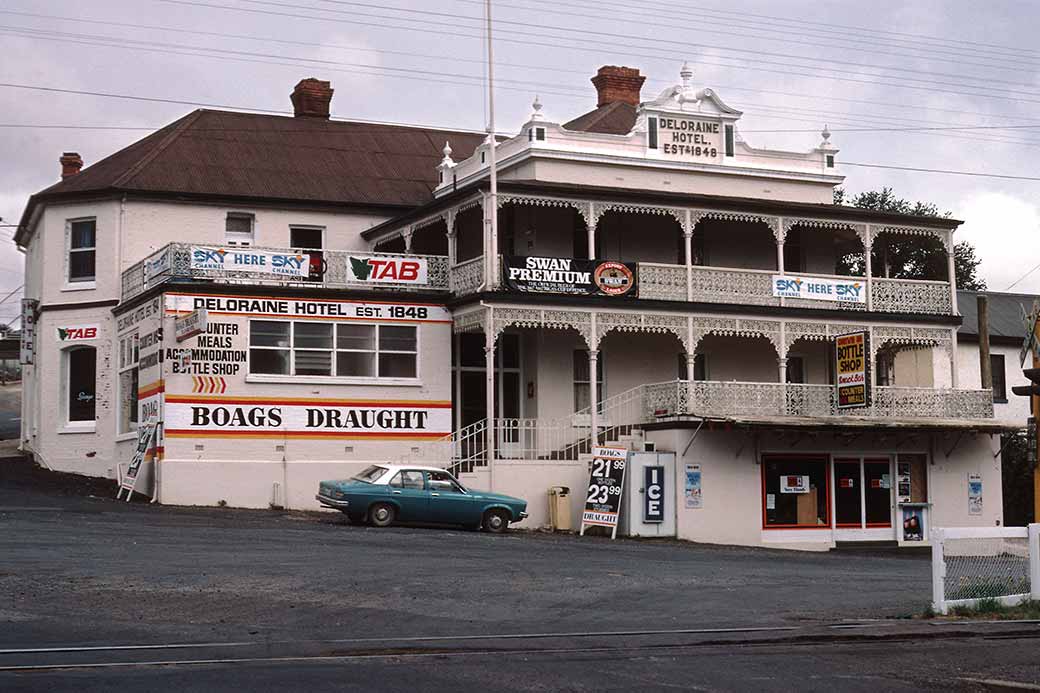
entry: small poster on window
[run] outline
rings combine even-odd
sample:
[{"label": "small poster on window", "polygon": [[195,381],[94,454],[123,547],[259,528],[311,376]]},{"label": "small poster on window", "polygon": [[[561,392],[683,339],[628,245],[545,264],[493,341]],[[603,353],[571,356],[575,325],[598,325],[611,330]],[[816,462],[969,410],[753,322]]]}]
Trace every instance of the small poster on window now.
[{"label": "small poster on window", "polygon": [[981,474],[969,473],[968,478],[968,509],[969,515],[982,515],[983,511],[983,500],[982,496],[983,484]]},{"label": "small poster on window", "polygon": [[695,509],[703,507],[703,502],[701,482],[702,478],[701,465],[697,464],[687,464],[685,467],[685,507],[689,509]]},{"label": "small poster on window", "polygon": [[780,479],[780,491],[784,494],[804,494],[809,493],[810,489],[809,475],[782,475]]},{"label": "small poster on window", "polygon": [[924,512],[922,508],[910,507],[904,507],[902,510],[903,532],[903,541],[915,541],[919,542],[924,540]]}]

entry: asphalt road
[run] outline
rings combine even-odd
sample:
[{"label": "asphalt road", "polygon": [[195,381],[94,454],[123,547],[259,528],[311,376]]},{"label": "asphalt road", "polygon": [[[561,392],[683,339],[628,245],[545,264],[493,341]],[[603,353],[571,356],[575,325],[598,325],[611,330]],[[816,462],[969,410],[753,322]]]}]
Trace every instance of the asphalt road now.
[{"label": "asphalt road", "polygon": [[[0,482],[0,651],[0,690],[400,690],[729,690],[764,689],[839,690],[981,689],[975,678],[1040,683],[1037,625],[980,626],[981,630],[897,618],[921,612],[929,600],[929,563],[922,555],[808,554],[654,541],[609,540],[512,532],[502,537],[451,529],[352,527],[338,514],[167,508],[39,491],[21,484]],[[103,648],[57,652],[26,652],[56,646]],[[143,643],[156,649],[122,649]]]}]

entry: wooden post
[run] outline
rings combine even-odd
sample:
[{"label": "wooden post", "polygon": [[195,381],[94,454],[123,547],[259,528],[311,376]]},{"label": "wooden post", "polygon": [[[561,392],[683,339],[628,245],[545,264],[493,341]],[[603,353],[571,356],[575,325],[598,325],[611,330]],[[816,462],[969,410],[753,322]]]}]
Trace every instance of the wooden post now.
[{"label": "wooden post", "polygon": [[[1033,509],[1033,523],[1040,522],[1040,463],[1034,468],[1033,479],[1034,500]],[[1035,395],[1031,397],[1031,413],[1034,418],[1040,417],[1040,396]],[[1040,368],[1040,358],[1037,354],[1037,348],[1032,348],[1032,366],[1035,368]],[[1036,339],[1040,339],[1040,320],[1033,323],[1033,333]],[[1038,448],[1037,453],[1040,453],[1040,436],[1038,436]]]},{"label": "wooden post", "polygon": [[992,390],[992,377],[990,353],[990,339],[988,326],[989,322],[988,313],[988,297],[980,292],[977,296],[977,314],[981,384],[982,389]]}]

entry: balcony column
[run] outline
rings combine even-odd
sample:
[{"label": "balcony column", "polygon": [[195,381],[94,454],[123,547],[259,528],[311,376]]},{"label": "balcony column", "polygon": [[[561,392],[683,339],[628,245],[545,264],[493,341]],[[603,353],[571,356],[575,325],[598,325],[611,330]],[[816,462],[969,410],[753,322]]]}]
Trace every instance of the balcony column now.
[{"label": "balcony column", "polygon": [[486,442],[485,446],[486,460],[489,472],[489,491],[494,489],[494,458],[496,429],[495,416],[495,331],[493,317],[493,307],[486,308],[485,327],[486,412]]},{"label": "balcony column", "polygon": [[595,216],[594,203],[590,201],[587,204],[586,216],[587,230],[587,258],[591,260],[595,259],[596,245],[596,234],[597,220]]},{"label": "balcony column", "polygon": [[596,312],[590,312],[590,338],[588,355],[589,361],[590,395],[590,441],[593,446],[598,444],[599,415],[598,408],[598,359],[597,316]]},{"label": "balcony column", "polygon": [[693,269],[692,246],[693,224],[691,210],[687,209],[684,212],[683,232],[684,244],[684,259],[686,270],[686,300],[690,303],[693,299],[693,288],[692,273]]},{"label": "balcony column", "polygon": [[867,311],[873,311],[872,278],[872,246],[874,233],[873,230],[873,225],[867,224],[862,238],[864,247],[865,259],[865,271],[866,275],[865,280],[866,302]]},{"label": "balcony column", "polygon": [[448,275],[449,289],[453,294],[455,289],[454,282],[454,273],[453,269],[456,265],[457,253],[457,235],[453,223],[453,214],[449,218],[449,222],[447,234],[448,254]]},{"label": "balcony column", "polygon": [[779,382],[781,385],[781,390],[780,415],[786,415],[787,411],[787,368],[788,364],[786,344],[786,321],[780,321],[779,330],[778,349],[778,361],[777,359]]},{"label": "balcony column", "polygon": [[415,226],[409,226],[402,232],[402,236],[405,246],[405,254],[412,254],[412,244],[413,238],[416,228]]},{"label": "balcony column", "polygon": [[957,328],[951,328],[950,357],[951,379],[951,389],[959,389],[958,358]]},{"label": "balcony column", "polygon": [[947,231],[944,240],[947,252],[948,264],[948,276],[950,292],[951,308],[950,315],[958,315],[955,255],[955,245],[953,239],[953,231]]},{"label": "balcony column", "polygon": [[[777,250],[777,273],[781,276],[785,276],[784,257],[784,250],[786,234],[786,230],[783,217],[777,217],[777,231],[775,235]],[[784,297],[779,297],[779,305],[784,306],[785,302]]]}]

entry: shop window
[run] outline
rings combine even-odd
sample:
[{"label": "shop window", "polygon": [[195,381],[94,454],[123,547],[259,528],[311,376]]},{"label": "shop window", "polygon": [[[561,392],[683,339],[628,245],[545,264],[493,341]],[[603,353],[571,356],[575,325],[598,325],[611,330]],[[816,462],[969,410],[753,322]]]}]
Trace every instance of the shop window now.
[{"label": "shop window", "polygon": [[139,346],[138,333],[134,332],[119,338],[119,405],[118,430],[119,434],[128,433],[136,429],[138,424],[139,354]]},{"label": "shop window", "polygon": [[305,321],[280,321],[254,320],[250,323],[250,347],[249,352],[250,374],[334,377],[395,378],[417,378],[417,327],[411,326],[346,323],[337,325]]},{"label": "shop window", "polygon": [[320,227],[291,226],[290,229],[290,247],[295,250],[321,250],[323,247],[323,241],[324,229]]},{"label": "shop window", "polygon": [[77,347],[64,351],[67,406],[67,422],[72,423],[95,422],[96,416],[96,349],[92,347]]},{"label": "shop window", "polygon": [[[585,350],[574,350],[573,355],[573,378],[574,412],[590,407],[591,397],[591,388],[589,360],[589,352]],[[597,388],[597,403],[601,404],[604,397],[604,381],[603,377],[604,367],[604,358],[602,354],[598,357],[596,378]]]},{"label": "shop window", "polygon": [[248,246],[253,245],[254,239],[254,216],[251,214],[243,213],[229,212],[226,217],[225,228],[225,244],[235,246]]},{"label": "shop window", "polygon": [[69,221],[67,227],[67,244],[68,250],[67,279],[69,283],[86,283],[95,281],[96,245],[96,220],[91,219]]},{"label": "shop window", "polygon": [[993,401],[997,403],[1007,403],[1006,382],[1005,357],[1001,354],[990,354],[990,360],[992,380]]},{"label": "shop window", "polygon": [[763,527],[768,528],[825,528],[830,526],[827,474],[829,469],[827,457],[809,456],[765,456],[761,464],[763,495]]}]

